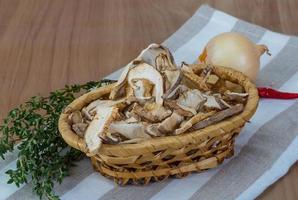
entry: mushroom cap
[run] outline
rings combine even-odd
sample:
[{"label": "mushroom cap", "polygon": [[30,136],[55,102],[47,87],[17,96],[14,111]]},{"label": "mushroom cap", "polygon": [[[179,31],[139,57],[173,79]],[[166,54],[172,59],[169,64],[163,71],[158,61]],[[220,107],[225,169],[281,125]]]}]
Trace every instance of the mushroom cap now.
[{"label": "mushroom cap", "polygon": [[140,138],[151,138],[145,131],[145,127],[144,123],[139,122],[137,123],[128,123],[124,121],[115,121],[111,123],[109,127],[109,132],[114,133],[118,133],[129,139]]},{"label": "mushroom cap", "polygon": [[71,113],[68,118],[69,122],[72,124],[82,123],[83,121],[82,115],[80,111],[76,111],[72,113]]},{"label": "mushroom cap", "polygon": [[133,87],[134,83],[133,82],[134,79],[145,79],[149,81],[153,84],[154,84],[154,92],[153,96],[155,96],[155,100],[157,104],[161,105],[163,104],[163,100],[162,97],[164,93],[163,79],[161,75],[155,68],[150,65],[145,63],[142,63],[137,66],[131,69],[128,75],[127,79],[130,86]]},{"label": "mushroom cap", "polygon": [[142,51],[136,59],[137,60],[141,60],[146,63],[156,68],[155,63],[156,57],[165,50],[159,47],[161,47],[161,45],[155,43],[151,43],[146,49],[142,50]]},{"label": "mushroom cap", "polygon": [[178,97],[180,93],[182,93],[190,89],[191,88],[186,87],[188,86],[183,85],[179,85],[176,87],[171,91],[168,90],[163,96],[164,99],[174,99]]},{"label": "mushroom cap", "polygon": [[221,110],[222,108],[221,104],[217,101],[215,97],[210,95],[205,95],[203,96],[207,98],[207,100],[204,105],[204,106],[208,108],[213,109],[213,108]]},{"label": "mushroom cap", "polygon": [[189,73],[194,73],[194,72],[190,66],[189,68],[189,65],[187,63],[183,62],[181,64],[181,68],[180,66],[181,71]]},{"label": "mushroom cap", "polygon": [[173,56],[172,55],[170,51],[165,47],[159,44],[152,43],[154,44],[150,44],[146,49],[144,49],[136,59],[137,60],[141,60],[146,63],[152,66],[158,70],[158,71],[169,70],[176,70],[177,68],[174,62]]},{"label": "mushroom cap", "polygon": [[187,109],[189,108],[182,108],[182,107],[178,105],[176,100],[166,100],[165,102],[165,106],[170,108],[176,112],[180,115],[187,117],[192,117],[194,114]]},{"label": "mushroom cap", "polygon": [[[139,54],[137,58],[128,64],[127,64],[119,78],[115,86],[111,92],[109,98],[111,99],[115,99],[120,97],[123,96],[126,91],[125,89],[125,85],[127,81],[127,77],[129,76],[131,70],[140,65],[146,64],[152,66],[152,68],[155,68],[157,72],[162,68],[162,70],[175,70],[177,69],[172,56],[169,50],[161,45],[153,43],[154,44],[151,44]],[[161,75],[159,73],[158,78],[162,79]],[[158,73],[154,72],[156,73],[150,74],[153,76]],[[159,103],[163,101],[159,99]],[[149,73],[148,76],[150,76]],[[164,87],[163,84],[162,87]]]},{"label": "mushroom cap", "polygon": [[217,112],[213,110],[214,111],[211,111],[207,113],[199,113],[195,115],[188,120],[183,122],[184,123],[181,123],[179,128],[175,130],[175,134],[177,135],[185,132],[189,129],[195,124],[215,114]]},{"label": "mushroom cap", "polygon": [[175,112],[173,112],[172,115],[167,118],[158,125],[158,129],[161,133],[166,134],[170,134],[168,133],[174,132],[174,131],[180,124],[184,119],[184,117],[180,115]]},{"label": "mushroom cap", "polygon": [[96,112],[97,108],[108,107],[115,107],[120,108],[122,104],[124,104],[126,100],[125,98],[121,98],[123,99],[115,100],[103,100],[99,99],[92,102],[87,106],[85,110],[90,114],[93,114],[91,113]]},{"label": "mushroom cap", "polygon": [[191,89],[189,90],[184,92],[180,94],[179,98],[177,99],[177,103],[180,107],[193,113],[194,114],[196,114],[198,109],[200,108],[201,104],[205,102],[206,100],[206,99],[200,91],[196,89]]},{"label": "mushroom cap", "polygon": [[152,90],[154,85],[148,80],[146,79],[133,79],[132,82],[132,87],[134,95],[137,99],[142,100],[147,100],[151,98],[152,96]]},{"label": "mushroom cap", "polygon": [[165,135],[161,133],[158,129],[159,124],[149,124],[146,128],[146,132],[150,135],[154,137],[157,137]]},{"label": "mushroom cap", "polygon": [[126,82],[127,76],[131,68],[134,66],[132,62],[130,62],[124,69],[119,78],[115,86],[112,90],[109,97],[111,99],[115,99],[122,95],[124,95],[123,93],[126,91],[122,91],[126,88],[124,87]]},{"label": "mushroom cap", "polygon": [[175,90],[180,83],[182,79],[182,72],[181,74],[180,70],[165,70],[163,73],[165,77],[165,81],[163,82],[169,83],[164,85],[166,85],[165,89],[166,87],[165,95],[163,96],[166,96],[172,92],[174,90]]},{"label": "mushroom cap", "polygon": [[110,107],[104,107],[97,109],[96,115],[90,123],[86,130],[85,135],[85,140],[89,151],[89,155],[93,155],[96,154],[102,143],[100,136],[101,135],[108,129],[109,125],[116,116],[118,111],[118,108]]},{"label": "mushroom cap", "polygon": [[137,104],[135,104],[131,112],[135,114],[146,121],[155,122],[159,122],[161,121],[170,115],[171,115],[172,111],[169,110],[164,107],[154,103],[147,102],[144,106],[141,106]]}]

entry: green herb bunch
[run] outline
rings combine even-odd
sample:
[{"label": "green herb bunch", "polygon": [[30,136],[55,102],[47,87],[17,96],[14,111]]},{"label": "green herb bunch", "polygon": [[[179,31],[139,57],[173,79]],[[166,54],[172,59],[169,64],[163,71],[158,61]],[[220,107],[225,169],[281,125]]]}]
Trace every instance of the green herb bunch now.
[{"label": "green herb bunch", "polygon": [[5,153],[14,150],[15,146],[19,143],[16,148],[19,150],[17,162],[17,168],[6,172],[10,178],[8,182],[9,184],[13,183],[18,186],[29,181],[33,182],[33,191],[41,198],[45,197],[49,199],[60,199],[53,191],[54,183],[56,182],[61,183],[64,177],[68,175],[70,167],[74,166],[75,161],[82,157],[81,152],[68,146],[64,141],[58,131],[58,120],[60,115],[64,108],[74,100],[78,95],[88,91],[93,88],[100,87],[111,83],[111,80],[103,80],[99,82],[91,82],[81,85],[64,86],[65,88],[50,93],[48,97],[35,96],[24,104],[10,111],[8,115],[3,121],[3,123],[0,127],[0,158],[5,159]]}]

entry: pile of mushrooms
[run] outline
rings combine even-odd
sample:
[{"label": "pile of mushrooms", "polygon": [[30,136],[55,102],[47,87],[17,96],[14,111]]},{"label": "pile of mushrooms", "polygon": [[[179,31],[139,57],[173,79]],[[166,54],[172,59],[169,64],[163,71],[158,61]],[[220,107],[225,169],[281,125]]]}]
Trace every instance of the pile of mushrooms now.
[{"label": "pile of mushrooms", "polygon": [[190,76],[193,72],[191,68],[183,62],[180,68],[177,67],[171,54],[168,49],[158,44],[152,44],[145,48],[138,57],[126,66],[118,81],[107,99],[99,99],[92,102],[81,110],[71,113],[69,117],[69,122],[74,132],[85,139],[90,155],[94,155],[99,149],[103,143],[111,144],[126,143],[137,143],[154,137],[158,137],[181,134],[200,129],[218,122],[226,118],[241,112],[246,101],[248,94],[243,92],[243,87],[234,83],[225,81],[216,75],[212,66],[207,66],[200,74],[196,75],[195,82],[191,81]]}]

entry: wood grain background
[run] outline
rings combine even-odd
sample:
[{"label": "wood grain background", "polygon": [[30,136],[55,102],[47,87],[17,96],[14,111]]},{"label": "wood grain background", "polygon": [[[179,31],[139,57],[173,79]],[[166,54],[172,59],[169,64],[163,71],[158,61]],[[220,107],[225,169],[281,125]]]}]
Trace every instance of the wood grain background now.
[{"label": "wood grain background", "polygon": [[[87,0],[1,0],[0,6],[0,120],[4,117],[10,109],[20,104],[30,97],[37,94],[46,95],[51,91],[62,87],[66,84],[81,83],[92,80],[98,80],[127,63],[137,55],[139,51],[152,42],[158,43],[163,41],[179,28],[195,11],[201,4],[206,3],[214,7],[244,20],[261,25],[272,30],[289,34],[298,35],[298,0],[292,0],[202,0]],[[290,200],[298,199],[298,164],[296,164],[287,175],[264,192],[258,199],[277,200],[281,199]]]}]

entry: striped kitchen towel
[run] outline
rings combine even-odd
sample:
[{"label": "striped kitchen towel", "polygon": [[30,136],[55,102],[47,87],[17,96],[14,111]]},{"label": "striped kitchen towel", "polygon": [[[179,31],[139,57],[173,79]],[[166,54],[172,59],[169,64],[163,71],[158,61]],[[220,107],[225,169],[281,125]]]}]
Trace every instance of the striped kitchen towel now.
[{"label": "striped kitchen towel", "polygon": [[[281,100],[261,99],[257,112],[236,139],[236,145],[235,156],[225,161],[221,166],[203,173],[192,174],[183,179],[170,179],[143,187],[135,186],[118,187],[112,181],[103,177],[92,169],[90,161],[86,159],[79,162],[77,167],[73,169],[71,176],[66,178],[62,185],[56,185],[55,190],[62,199],[69,200],[79,199],[90,200],[98,199],[103,200],[119,199],[130,200],[146,199],[159,200],[175,199],[182,200],[190,199],[194,200],[201,199],[212,200],[229,199],[253,199],[263,192],[266,188],[286,173],[291,165],[295,163],[298,157],[298,102],[294,100]],[[172,51],[177,64],[183,61],[193,63],[208,41],[217,34],[230,31],[239,32],[245,35],[255,42],[268,45],[273,56],[261,56],[261,70],[257,85],[262,86],[269,86],[286,91],[293,91],[298,92],[298,38],[273,32],[259,26],[251,24],[204,5],[176,32],[163,43]],[[0,199],[39,199],[31,193],[31,183],[23,185],[19,188],[5,184],[8,178],[5,174],[6,170],[15,167],[16,152],[8,154],[5,161],[0,161]],[[113,79],[118,79],[121,69],[106,77]]]}]

